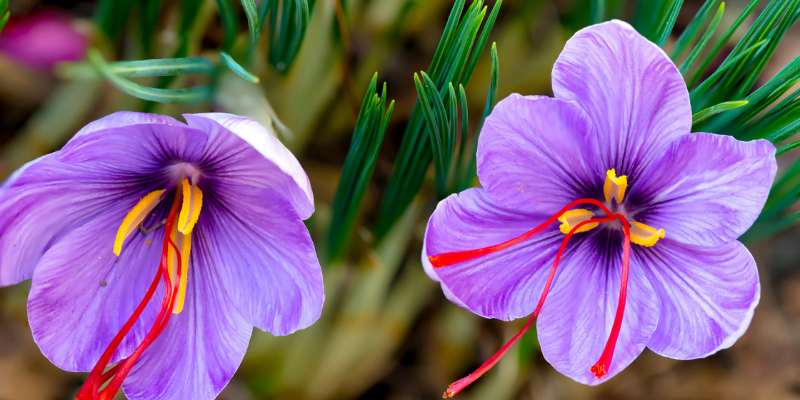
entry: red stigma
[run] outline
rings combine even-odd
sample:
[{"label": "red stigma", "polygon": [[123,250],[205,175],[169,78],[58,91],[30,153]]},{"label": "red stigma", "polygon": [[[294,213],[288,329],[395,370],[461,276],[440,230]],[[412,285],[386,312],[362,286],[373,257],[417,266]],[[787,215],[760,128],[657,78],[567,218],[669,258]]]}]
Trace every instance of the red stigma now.
[{"label": "red stigma", "polygon": [[504,249],[521,242],[532,237],[554,222],[565,213],[574,207],[581,204],[593,204],[599,207],[608,215],[614,215],[605,206],[603,203],[593,199],[584,198],[573,201],[543,223],[520,236],[499,244],[479,249],[445,253],[427,257],[435,269],[437,269],[455,264],[461,262],[466,261]]},{"label": "red stigma", "polygon": [[622,221],[624,234],[623,251],[623,262],[620,289],[620,294],[616,314],[611,333],[603,352],[600,358],[595,365],[590,368],[590,372],[594,374],[597,379],[603,378],[609,370],[615,347],[620,331],[626,303],[627,293],[627,285],[629,272],[630,252],[630,231],[629,224],[625,217],[618,215],[614,216]]},{"label": "red stigma", "polygon": [[589,224],[608,222],[618,219],[622,222],[624,234],[624,246],[622,278],[619,302],[615,319],[609,339],[599,361],[589,369],[597,379],[604,377],[608,371],[619,334],[626,301],[628,270],[630,255],[630,232],[628,220],[622,215],[613,213],[601,202],[591,199],[578,199],[569,204],[543,223],[520,236],[500,244],[479,249],[456,252],[445,253],[428,257],[434,268],[440,268],[466,261],[507,248],[523,241],[540,232],[565,213],[577,205],[582,204],[593,204],[601,208],[607,215],[607,217],[591,219],[581,222],[571,229],[564,239],[558,251],[536,308],[528,321],[518,333],[495,354],[475,371],[466,377],[459,380],[450,385],[444,394],[444,398],[452,397],[476,380],[493,367],[528,330],[538,315],[548,294],[557,269],[570,238],[582,227]]},{"label": "red stigma", "polygon": [[[180,283],[181,266],[181,255],[178,248],[170,237],[170,233],[175,225],[180,205],[177,195],[169,212],[165,228],[165,235],[161,259],[158,271],[150,287],[132,315],[113,339],[98,361],[76,397],[76,400],[111,400],[119,390],[123,382],[145,349],[149,347],[165,328],[171,316]],[[104,372],[115,352],[136,321],[139,319],[147,304],[152,298],[158,285],[164,277],[165,294],[159,313],[152,327],[143,340],[129,357],[122,360]],[[172,283],[168,266],[168,252],[171,246],[177,256],[177,279]],[[104,389],[100,388],[107,383]]]}]

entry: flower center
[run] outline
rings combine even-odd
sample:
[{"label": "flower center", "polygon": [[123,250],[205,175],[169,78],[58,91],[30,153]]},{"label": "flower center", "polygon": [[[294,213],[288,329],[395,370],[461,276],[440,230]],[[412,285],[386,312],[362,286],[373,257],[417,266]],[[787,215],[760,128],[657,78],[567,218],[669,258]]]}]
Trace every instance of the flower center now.
[{"label": "flower center", "polygon": [[177,180],[183,180],[184,178],[188,179],[191,184],[197,185],[202,172],[196,167],[192,164],[184,162],[178,162],[180,163],[173,164],[170,168],[172,177]]},{"label": "flower center", "polygon": [[[535,235],[557,220],[561,223],[559,230],[566,235],[558,251],[538,304],[531,317],[522,330],[476,371],[451,385],[445,393],[443,397],[451,397],[476,380],[497,363],[508,350],[530,327],[539,314],[554,278],[556,270],[570,238],[575,234],[589,231],[604,223],[618,222],[622,228],[624,236],[620,294],[616,313],[611,332],[600,358],[590,369],[597,379],[604,377],[609,370],[617,340],[620,332],[626,304],[631,242],[648,247],[655,245],[657,241],[666,235],[663,229],[658,230],[636,221],[629,222],[620,204],[624,199],[627,186],[627,176],[617,177],[614,169],[607,171],[604,187],[605,203],[589,198],[578,199],[569,204],[543,223],[518,237],[496,245],[479,249],[447,253],[429,256],[429,260],[436,269],[472,259],[504,249],[521,242]],[[595,218],[592,210],[572,208],[582,203],[599,207],[607,217]],[[620,212],[612,212],[609,208],[613,209]]]},{"label": "flower center", "polygon": [[[607,170],[604,186],[604,195],[607,207],[606,212],[609,215],[615,214],[624,216],[630,220],[630,240],[635,244],[647,247],[652,247],[660,239],[665,238],[665,231],[662,229],[656,229],[637,221],[633,221],[630,215],[625,212],[625,208],[622,204],[626,191],[628,185],[626,176],[617,177],[614,169]],[[558,221],[562,223],[560,227],[561,232],[565,233],[569,232],[570,227],[580,222],[591,219],[595,213],[585,209],[574,209],[566,212],[558,217]],[[597,227],[599,223],[588,224],[575,233],[588,231]],[[617,223],[609,224],[609,227],[618,226]],[[611,214],[607,211],[610,208]]]},{"label": "flower center", "polygon": [[[124,242],[137,228],[145,235],[163,224],[165,228],[160,267],[148,291],[132,315],[105,350],[78,394],[75,400],[110,400],[115,396],[129,372],[143,352],[161,333],[169,321],[171,314],[182,312],[186,291],[191,244],[191,233],[198,219],[202,206],[202,193],[198,187],[190,184],[188,179],[182,179],[167,218],[156,226],[148,230],[142,226],[142,222],[165,197],[165,190],[157,190],[144,196],[125,217],[118,231],[114,245],[114,253],[119,257]],[[130,356],[104,372],[110,361],[112,356],[134,324],[140,317],[163,277],[165,286],[165,296],[158,315],[152,327],[143,340]],[[103,390],[99,388],[109,382]]]}]

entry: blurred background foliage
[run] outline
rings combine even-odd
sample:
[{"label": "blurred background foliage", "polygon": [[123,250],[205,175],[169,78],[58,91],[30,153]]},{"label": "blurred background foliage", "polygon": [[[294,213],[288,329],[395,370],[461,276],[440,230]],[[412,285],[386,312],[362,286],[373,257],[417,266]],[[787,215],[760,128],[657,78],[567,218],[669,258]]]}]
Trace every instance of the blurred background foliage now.
[{"label": "blurred background foliage", "polygon": [[[475,174],[475,143],[483,121],[497,101],[512,93],[551,95],[549,71],[567,39],[581,27],[613,18],[627,20],[651,40],[661,45],[686,77],[694,111],[694,130],[733,135],[743,140],[766,138],[779,147],[781,172],[760,219],[743,238],[759,261],[763,294],[751,328],[733,348],[703,360],[677,362],[645,352],[630,368],[599,388],[584,387],[558,374],[542,359],[534,332],[529,334],[496,367],[458,397],[467,399],[800,399],[800,232],[794,223],[799,219],[800,169],[794,136],[800,131],[800,28],[800,0],[638,0],[405,0],[0,0],[0,180],[27,161],[60,148],[83,124],[119,110],[134,110],[179,116],[188,112],[222,111],[248,116],[269,127],[299,157],[311,180],[317,202],[315,215],[307,222],[324,268],[327,301],[321,319],[311,328],[280,339],[256,330],[242,366],[221,399],[437,399],[449,383],[474,370],[521,327],[521,323],[483,320],[445,301],[437,285],[423,273],[419,258],[425,223],[440,198],[478,184]],[[85,376],[58,371],[38,352],[26,323],[26,286],[0,288],[0,400],[73,399]]]}]

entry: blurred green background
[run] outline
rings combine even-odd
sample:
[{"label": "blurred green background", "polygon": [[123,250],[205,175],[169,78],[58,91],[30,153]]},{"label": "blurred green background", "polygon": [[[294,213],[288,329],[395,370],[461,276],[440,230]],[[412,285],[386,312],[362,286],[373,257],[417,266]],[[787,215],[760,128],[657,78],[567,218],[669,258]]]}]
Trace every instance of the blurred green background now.
[{"label": "blurred green background", "polygon": [[[26,162],[61,147],[83,124],[119,110],[147,111],[175,116],[188,112],[222,111],[245,115],[271,127],[298,158],[310,177],[318,210],[307,223],[323,263],[327,299],[321,320],[308,329],[280,339],[256,330],[241,368],[219,398],[224,399],[434,399],[440,396],[448,384],[472,371],[510,339],[524,323],[484,320],[448,302],[422,270],[419,259],[425,224],[441,195],[433,168],[424,168],[421,191],[409,191],[410,207],[383,199],[397,160],[418,97],[412,75],[430,66],[454,3],[448,0],[318,0],[309,2],[307,30],[293,26],[282,36],[273,22],[255,43],[248,32],[248,18],[240,2],[227,0],[61,1],[11,0],[8,6],[11,17],[0,37],[0,180]],[[778,223],[761,224],[748,243],[758,262],[762,284],[762,299],[749,330],[732,348],[703,360],[677,361],[659,357],[646,350],[630,367],[600,387],[586,387],[559,374],[543,360],[532,331],[491,371],[457,397],[461,399],[800,399],[800,229],[794,228],[798,185],[789,179],[779,188],[788,195],[774,199]],[[612,16],[629,20],[642,17],[642,7],[667,1],[505,0],[465,91],[469,105],[468,142],[473,144],[490,87],[492,66],[491,43],[496,43],[499,65],[497,100],[511,93],[551,95],[550,70],[565,42],[577,29]],[[49,364],[33,342],[25,315],[29,283],[0,289],[0,400],[73,399],[86,375],[64,372]],[[84,57],[89,46],[97,49],[108,62],[178,57],[205,57],[214,64],[215,71],[191,75],[129,78],[138,85],[174,90],[197,87],[207,91],[191,102],[153,102],[130,96],[113,85]],[[388,90],[382,101],[396,101],[382,143],[371,136],[375,162],[353,162],[351,169],[375,168],[364,180],[364,199],[335,204],[340,177],[347,159],[364,94],[375,71]],[[720,56],[708,58],[713,71],[764,10],[776,4],[794,13],[753,82],[757,89],[800,55],[797,1],[763,0],[721,48]],[[673,46],[705,2],[685,0],[664,46]],[[729,28],[751,1],[728,0],[719,27]],[[220,61],[220,49],[229,52],[241,67],[261,79],[255,84],[235,74]],[[797,90],[798,75],[791,75],[784,90],[768,103],[775,104]],[[784,114],[782,141],[794,135],[795,114]],[[797,168],[795,152],[789,151],[778,159],[782,169]],[[395,213],[377,234],[375,221]],[[712,120],[709,129],[716,132],[730,125]],[[749,86],[736,96],[724,100],[740,99],[752,91]],[[330,238],[340,232],[345,244]],[[495,0],[487,0],[488,17]],[[372,127],[368,135],[383,134]],[[221,14],[219,4],[231,7]],[[752,112],[763,117],[763,108]]]}]

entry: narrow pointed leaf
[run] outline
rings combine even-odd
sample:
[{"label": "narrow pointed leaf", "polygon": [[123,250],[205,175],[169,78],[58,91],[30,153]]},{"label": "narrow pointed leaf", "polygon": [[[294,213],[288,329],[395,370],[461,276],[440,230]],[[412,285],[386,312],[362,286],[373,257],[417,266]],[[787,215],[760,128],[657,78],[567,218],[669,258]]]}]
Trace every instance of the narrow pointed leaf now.
[{"label": "narrow pointed leaf", "polygon": [[189,89],[159,89],[142,86],[127,80],[115,74],[103,58],[99,51],[95,49],[91,49],[87,54],[88,59],[92,62],[109,81],[122,91],[132,96],[151,101],[167,103],[177,102],[186,103],[197,103],[209,101],[211,94],[211,89],[205,86],[194,87]]},{"label": "narrow pointed leaf", "polygon": [[724,13],[725,3],[723,2],[720,6],[717,13],[701,39],[684,62],[680,67],[681,74],[685,76],[697,58],[703,50],[711,37],[714,33]]},{"label": "narrow pointed leaf", "polygon": [[238,28],[238,19],[229,0],[217,0],[217,3],[222,21],[224,32],[224,38],[223,51],[230,51],[234,43]]},{"label": "narrow pointed leaf", "polygon": [[743,106],[749,103],[746,101],[731,101],[729,102],[721,103],[705,109],[697,113],[692,116],[693,123],[691,124],[695,125],[719,113]]},{"label": "narrow pointed leaf", "polygon": [[260,79],[256,76],[252,74],[247,71],[239,64],[227,53],[223,51],[220,53],[221,59],[225,65],[238,75],[243,78],[253,83],[259,83]]}]

